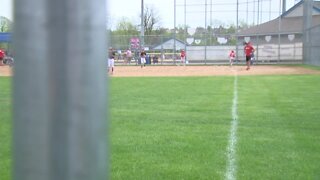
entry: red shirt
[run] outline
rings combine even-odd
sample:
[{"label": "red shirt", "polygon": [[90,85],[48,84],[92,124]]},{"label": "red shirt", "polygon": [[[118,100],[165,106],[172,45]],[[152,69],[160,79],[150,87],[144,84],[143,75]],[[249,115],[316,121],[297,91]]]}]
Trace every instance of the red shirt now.
[{"label": "red shirt", "polygon": [[181,51],[181,54],[180,55],[182,58],[185,57],[186,54],[185,51]]},{"label": "red shirt", "polygon": [[231,57],[235,57],[235,52],[230,52],[229,56]]},{"label": "red shirt", "polygon": [[5,52],[0,49],[0,59],[3,59],[5,56]]},{"label": "red shirt", "polygon": [[250,45],[246,45],[244,49],[245,51],[246,56],[251,56],[251,55],[254,50],[254,48]]}]

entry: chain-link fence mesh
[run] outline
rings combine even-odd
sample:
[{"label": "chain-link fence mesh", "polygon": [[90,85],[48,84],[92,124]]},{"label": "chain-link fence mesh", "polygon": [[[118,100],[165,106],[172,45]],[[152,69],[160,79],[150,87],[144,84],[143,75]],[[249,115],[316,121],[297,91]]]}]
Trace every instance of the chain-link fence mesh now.
[{"label": "chain-link fence mesh", "polygon": [[[175,64],[180,63],[180,50],[186,49],[186,63],[191,64],[229,64],[229,51],[236,50],[236,63],[245,63],[244,50],[244,43],[250,41],[255,49],[254,56],[254,63],[261,64],[299,64],[303,63],[314,64],[319,64],[318,60],[319,34],[319,26],[314,27],[308,31],[312,42],[308,43],[303,46],[303,35],[305,18],[302,10],[306,7],[302,4],[306,1],[296,2],[289,10],[286,6],[286,1],[272,0],[261,0],[257,1],[239,0],[232,0],[228,2],[217,0],[176,0],[174,4],[174,28],[162,35],[146,35],[140,38],[139,34],[124,36],[119,36],[113,35],[111,38],[111,44],[118,53],[116,64],[125,63],[125,51],[130,48],[134,54],[131,60],[134,64],[139,64],[139,53],[142,47],[138,45],[132,45],[132,39],[136,39],[143,40],[144,49],[147,51],[147,63],[164,64]],[[303,55],[304,49],[308,46],[310,57],[306,60]],[[320,21],[319,14],[315,14],[313,25],[317,25]],[[314,8],[320,7],[320,3],[315,1]],[[229,11],[221,10],[222,7]]]},{"label": "chain-link fence mesh", "polygon": [[[237,37],[231,34],[210,36],[206,35],[199,36],[194,37],[190,35],[174,39],[175,35],[172,34],[164,36],[160,35],[144,36],[144,48],[147,53],[147,64],[175,64],[180,63],[180,51],[185,48],[187,56],[186,61],[189,64],[229,64],[229,54],[231,50],[235,50],[237,56],[236,58],[238,63],[245,63],[244,48],[244,42],[250,41],[253,45],[255,49],[255,63],[262,64],[287,64],[289,63],[298,64],[302,63],[302,33],[282,33],[281,34],[259,35],[241,36]],[[141,39],[137,36],[114,36],[111,37],[111,46],[116,51],[116,55],[115,59],[117,64],[139,64],[140,44],[132,44],[132,39]],[[127,61],[126,52],[129,48],[132,52],[132,57],[128,63]]]},{"label": "chain-link fence mesh", "polygon": [[307,52],[307,53],[311,53],[306,57],[310,57],[305,60],[306,65],[307,64],[314,65],[320,65],[320,30],[320,25],[318,25],[308,30],[306,33],[308,33],[311,41],[310,44],[309,43],[307,47],[310,48]]}]

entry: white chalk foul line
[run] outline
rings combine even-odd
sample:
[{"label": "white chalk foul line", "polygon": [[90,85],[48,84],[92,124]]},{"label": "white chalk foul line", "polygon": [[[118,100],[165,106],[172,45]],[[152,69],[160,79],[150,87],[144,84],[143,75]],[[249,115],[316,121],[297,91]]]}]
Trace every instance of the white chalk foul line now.
[{"label": "white chalk foul line", "polygon": [[238,91],[237,86],[238,76],[236,71],[234,71],[234,91],[233,96],[232,113],[232,117],[230,133],[229,141],[227,149],[227,167],[225,177],[228,180],[236,180],[236,169],[237,171],[236,162],[236,151],[237,137],[238,117],[237,113],[238,95]]}]

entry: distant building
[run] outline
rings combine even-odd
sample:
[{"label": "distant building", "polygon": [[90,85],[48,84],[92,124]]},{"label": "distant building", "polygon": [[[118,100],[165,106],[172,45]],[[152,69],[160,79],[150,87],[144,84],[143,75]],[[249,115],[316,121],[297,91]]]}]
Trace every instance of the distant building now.
[{"label": "distant building", "polygon": [[[301,35],[303,30],[303,2],[305,1],[300,1],[291,8],[284,13],[279,17],[273,20],[267,22],[247,29],[242,30],[237,34],[241,37],[250,36],[272,35],[281,34],[292,34]],[[313,26],[320,25],[320,2],[318,1],[314,1],[313,11],[312,14],[313,14],[312,23]]]},{"label": "distant building", "polygon": [[[249,42],[247,41],[253,42],[253,44],[257,50],[256,52],[257,58],[262,61],[277,62],[295,62],[299,61],[302,62],[302,58],[303,26],[303,0],[294,5],[294,6],[285,12],[279,17],[275,19],[265,23],[261,24],[239,31],[237,35],[238,35],[239,43]],[[312,11],[312,26],[320,26],[320,1],[314,1]],[[240,54],[242,53],[240,50]]]},{"label": "distant building", "polygon": [[[172,39],[174,38],[170,39],[152,48],[154,50],[174,50],[174,39]],[[175,44],[176,46],[176,50],[178,51],[182,49],[185,49],[186,45],[184,42],[177,39],[176,40]]]}]

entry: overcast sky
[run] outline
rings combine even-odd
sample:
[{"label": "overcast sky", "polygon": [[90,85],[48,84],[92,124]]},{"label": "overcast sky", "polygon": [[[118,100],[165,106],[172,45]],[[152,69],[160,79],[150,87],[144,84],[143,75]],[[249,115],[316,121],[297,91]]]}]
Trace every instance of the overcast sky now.
[{"label": "overcast sky", "polygon": [[[184,6],[185,0],[176,0],[176,25],[184,25],[185,17],[186,19],[186,24],[190,26],[205,26],[205,14],[206,8],[205,4],[207,1],[207,25],[217,26],[222,23],[227,24],[236,23],[236,4],[237,0],[186,0],[186,17],[185,15],[185,8]],[[108,7],[110,12],[111,22],[114,26],[115,22],[122,17],[129,17],[130,20],[140,23],[139,18],[141,4],[141,0],[111,0]],[[161,19],[160,26],[173,27],[174,23],[174,0],[144,0],[145,6],[150,6],[157,11]],[[249,23],[249,24],[258,22],[257,21],[258,0],[239,0],[239,19]],[[270,20],[269,18],[273,19],[279,16],[279,4],[281,0],[260,0],[260,8],[263,12],[260,16],[259,21],[264,22]],[[295,0],[287,0],[287,8],[292,7],[294,4]],[[271,16],[270,12],[271,9]]]},{"label": "overcast sky", "polygon": [[14,0],[0,0],[0,16],[3,16],[8,18],[12,20],[12,1]]},{"label": "overcast sky", "polygon": [[[180,0],[176,0],[176,25],[184,25],[185,19],[186,18],[186,24],[193,27],[199,26],[210,25],[217,26],[222,23],[225,24],[235,24],[236,20],[236,0]],[[279,2],[283,0],[260,0],[260,10],[262,9],[263,12],[258,19],[257,10],[258,6],[257,5],[258,0],[239,0],[239,19],[250,24],[258,22],[256,21],[264,22],[277,17],[279,14]],[[136,24],[140,23],[139,17],[141,4],[141,0],[109,0],[107,8],[111,25],[114,28],[116,23],[120,18],[125,17]],[[172,28],[174,25],[174,0],[144,0],[144,4],[156,10],[160,18],[160,22],[159,26]],[[13,19],[12,12],[12,0],[1,0],[0,12],[0,16],[4,16],[12,20]],[[292,7],[295,0],[287,0],[287,8]],[[205,8],[206,10],[205,2],[207,2],[207,21],[205,21]],[[184,2],[186,1],[186,17],[184,14]],[[253,13],[254,10],[257,13]]]}]

